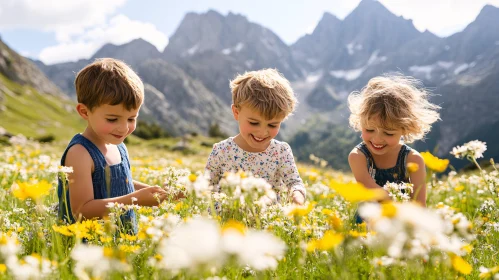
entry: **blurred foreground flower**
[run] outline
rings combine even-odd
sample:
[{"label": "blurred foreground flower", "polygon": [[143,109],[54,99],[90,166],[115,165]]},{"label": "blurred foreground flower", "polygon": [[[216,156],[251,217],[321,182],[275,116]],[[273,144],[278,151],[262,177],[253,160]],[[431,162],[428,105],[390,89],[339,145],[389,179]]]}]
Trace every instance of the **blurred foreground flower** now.
[{"label": "blurred foreground flower", "polygon": [[330,183],[330,187],[334,189],[338,193],[346,200],[350,202],[356,202],[376,200],[380,200],[386,198],[386,193],[382,188],[376,189],[370,189],[363,186],[362,184],[353,182],[345,183],[339,182],[332,180]]},{"label": "blurred foreground flower", "polygon": [[451,254],[451,263],[455,270],[463,274],[468,275],[470,274],[472,270],[472,266],[461,257],[453,254]]},{"label": "blurred foreground flower", "polygon": [[485,152],[487,148],[486,143],[478,140],[473,140],[461,146],[454,147],[451,153],[452,154],[457,158],[464,158],[466,157],[470,159],[475,159],[483,157],[483,153]]},{"label": "blurred foreground flower", "polygon": [[24,200],[28,198],[35,200],[37,200],[46,195],[48,195],[50,190],[52,186],[48,181],[42,180],[43,181],[30,183],[26,182],[17,182],[13,184],[11,190],[14,196],[19,199]]},{"label": "blurred foreground flower", "polygon": [[425,164],[429,169],[439,173],[444,171],[448,168],[449,160],[447,159],[440,159],[429,152],[421,152],[421,156],[423,157]]}]

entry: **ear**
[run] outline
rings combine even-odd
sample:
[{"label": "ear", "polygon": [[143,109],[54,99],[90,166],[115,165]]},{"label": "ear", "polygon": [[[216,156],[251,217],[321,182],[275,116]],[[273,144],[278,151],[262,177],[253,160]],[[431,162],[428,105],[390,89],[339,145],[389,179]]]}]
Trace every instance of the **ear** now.
[{"label": "ear", "polygon": [[90,115],[88,115],[90,111],[87,106],[81,103],[78,103],[76,107],[76,109],[78,113],[83,119],[87,120],[89,116]]},{"label": "ear", "polygon": [[239,109],[233,104],[232,103],[231,107],[233,114],[235,120],[238,121]]}]

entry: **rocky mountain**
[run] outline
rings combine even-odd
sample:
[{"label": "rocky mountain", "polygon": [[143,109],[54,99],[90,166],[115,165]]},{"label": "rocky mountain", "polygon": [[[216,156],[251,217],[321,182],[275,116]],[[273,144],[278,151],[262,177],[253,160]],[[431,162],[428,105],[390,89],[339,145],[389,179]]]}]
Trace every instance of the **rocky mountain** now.
[{"label": "rocky mountain", "polygon": [[323,62],[330,54],[332,45],[337,47],[339,38],[338,34],[341,32],[341,25],[342,21],[335,16],[327,12],[324,12],[323,16],[315,28],[312,34],[308,34],[302,37],[295,43],[290,46],[294,57],[301,67],[304,67],[307,72],[313,72],[320,68]]},{"label": "rocky mountain", "polygon": [[61,63],[50,65],[46,65],[40,61],[34,61],[38,68],[43,71],[45,75],[59,87],[66,95],[75,100],[76,100],[76,96],[74,82],[77,73],[86,65],[90,62],[90,60],[82,59],[75,62],[69,62]]},{"label": "rocky mountain", "polygon": [[18,84],[31,86],[36,90],[40,92],[61,97],[65,96],[53,82],[29,60],[18,54],[8,46],[0,39],[0,73],[8,79]]},{"label": "rocky mountain", "polygon": [[[499,26],[499,9],[488,4],[482,10],[475,20],[462,31],[446,38],[440,38],[427,31],[414,33],[412,28],[403,25],[403,21],[394,15],[385,12],[379,7],[376,19],[371,19],[371,25],[366,27],[366,31],[373,26],[382,27],[382,22],[397,21],[402,30],[413,33],[409,39],[400,35],[391,37],[399,31],[385,25],[373,39],[381,42],[370,48],[371,54],[367,59],[369,53],[351,52],[347,59],[333,60],[337,63],[331,63],[308,76],[317,79],[313,88],[308,90],[307,99],[308,105],[330,115],[330,111],[340,111],[333,122],[347,124],[348,111],[345,105],[348,93],[355,90],[361,90],[370,78],[386,73],[395,72],[416,77],[433,93],[432,101],[442,106],[441,115],[442,121],[436,124],[425,142],[417,142],[416,149],[436,151],[438,156],[449,158],[449,151],[455,146],[480,137],[484,141],[498,139],[497,133],[484,133],[496,130],[499,120],[499,115],[493,110],[487,109],[499,106],[497,95],[499,91],[499,84],[496,82],[499,46],[499,29],[490,26]],[[376,12],[375,7],[382,4],[364,0],[343,22],[352,21],[362,22],[361,18],[369,18],[369,14]],[[398,48],[381,43],[399,37]],[[334,69],[334,65],[339,65],[343,63],[351,65],[340,70]],[[451,162],[458,168],[467,162],[454,160]],[[485,156],[499,158],[499,150]],[[367,41],[365,36],[360,51],[366,49]],[[368,11],[365,7],[369,5],[374,7]],[[332,48],[332,52],[341,50]]]},{"label": "rocky mountain", "polygon": [[210,91],[200,82],[192,78],[182,70],[176,66],[161,60],[148,60],[140,65],[137,70],[146,85],[146,95],[144,107],[144,111],[149,118],[160,124],[173,134],[178,135],[188,132],[198,131],[207,132],[210,126],[216,123],[230,131],[235,129],[235,126],[231,120],[231,112],[227,106],[215,95]]},{"label": "rocky mountain", "polygon": [[92,61],[98,58],[111,57],[125,61],[134,69],[138,68],[140,64],[147,60],[160,58],[161,54],[154,45],[144,40],[139,38],[131,41],[131,42],[122,45],[106,44],[95,53],[90,60]]},{"label": "rocky mountain", "polygon": [[266,68],[276,68],[292,81],[298,79],[303,76],[292,56],[290,48],[275,34],[268,29],[250,22],[245,16],[229,13],[226,17],[215,11],[209,11],[203,14],[190,13],[186,15],[173,35],[163,53],[165,60],[177,64],[191,76],[202,81],[208,88],[223,100],[226,104],[230,104],[231,99],[228,81],[236,75],[245,71]]},{"label": "rocky mountain", "polygon": [[[410,20],[394,15],[378,1],[364,0],[345,19],[341,20],[326,12],[312,33],[305,35],[289,47],[272,31],[250,21],[244,16],[231,13],[223,15],[215,11],[187,14],[161,54],[150,44],[140,39],[121,46],[106,45],[94,55],[115,57],[125,60],[137,71],[146,84],[146,102],[143,113],[149,120],[158,122],[175,134],[197,129],[204,133],[211,123],[219,123],[229,134],[236,131],[228,110],[231,99],[228,80],[245,71],[270,67],[279,69],[291,82],[300,102],[297,112],[283,126],[281,137],[298,144],[293,149],[300,149],[299,143],[317,149],[316,155],[338,154],[337,149],[329,149],[325,142],[337,142],[342,147],[351,146],[357,139],[346,132],[349,112],[345,101],[350,92],[360,89],[374,76],[395,72],[416,77],[433,93],[432,101],[442,106],[442,121],[436,124],[427,140],[416,144],[417,149],[438,150],[437,155],[448,158],[449,149],[476,135],[494,141],[499,119],[497,112],[486,108],[495,108],[499,100],[496,95],[499,90],[497,65],[499,61],[499,28],[499,9],[490,5],[485,6],[476,19],[462,31],[442,39],[429,32],[419,32]],[[38,64],[45,74],[70,96],[75,73],[90,61],[83,60],[78,62],[49,65]],[[295,154],[304,155],[313,151],[308,148]],[[339,163],[341,157],[336,156],[331,162]],[[499,150],[487,156],[499,157]],[[329,130],[331,135],[324,134],[324,129]],[[300,139],[292,139],[297,132]]]}]

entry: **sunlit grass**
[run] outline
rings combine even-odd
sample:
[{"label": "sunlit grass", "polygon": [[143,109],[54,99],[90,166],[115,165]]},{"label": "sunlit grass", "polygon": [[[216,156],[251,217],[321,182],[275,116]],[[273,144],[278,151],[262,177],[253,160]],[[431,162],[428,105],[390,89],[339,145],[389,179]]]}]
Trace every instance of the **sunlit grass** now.
[{"label": "sunlit grass", "polygon": [[[222,194],[212,195],[202,173],[213,139],[195,137],[188,140],[190,152],[172,152],[170,148],[181,139],[154,140],[145,142],[132,139],[128,145],[134,178],[150,184],[164,186],[172,193],[182,191],[188,196],[179,202],[169,198],[158,207],[135,207],[140,231],[133,237],[120,229],[117,217],[124,210],[118,205],[113,206],[110,217],[101,221],[86,221],[72,225],[64,225],[57,222],[56,172],[64,145],[28,142],[23,146],[2,146],[0,152],[0,279],[42,278],[121,279],[125,278],[153,279],[225,277],[231,279],[454,279],[460,278],[469,279],[497,277],[499,233],[498,189],[499,173],[493,168],[480,172],[461,174],[450,172],[440,179],[432,176],[428,191],[428,211],[410,203],[394,203],[379,205],[365,204],[365,200],[379,198],[377,193],[365,192],[362,186],[352,183],[353,176],[320,166],[299,165],[299,170],[307,186],[307,203],[303,206],[290,205],[285,189],[280,190],[281,204],[265,205],[258,200],[267,190],[256,180],[250,191],[236,191],[249,174],[235,174],[225,177]],[[369,224],[354,224],[354,215],[358,208]]]}]

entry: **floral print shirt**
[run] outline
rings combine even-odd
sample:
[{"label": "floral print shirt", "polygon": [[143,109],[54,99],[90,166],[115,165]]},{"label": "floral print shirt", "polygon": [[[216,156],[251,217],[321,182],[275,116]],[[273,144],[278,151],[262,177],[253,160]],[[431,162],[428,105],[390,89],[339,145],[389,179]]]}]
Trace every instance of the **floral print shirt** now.
[{"label": "floral print shirt", "polygon": [[236,172],[240,170],[247,172],[264,179],[275,188],[285,185],[290,191],[299,190],[305,197],[306,191],[303,182],[298,172],[290,146],[286,143],[272,139],[266,150],[262,152],[248,152],[239,147],[234,141],[234,136],[215,144],[207,162],[206,169],[210,175],[211,184],[215,186],[218,184],[222,176],[227,172]]}]

